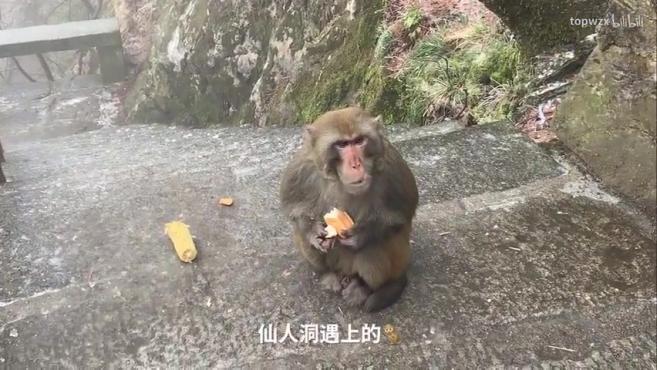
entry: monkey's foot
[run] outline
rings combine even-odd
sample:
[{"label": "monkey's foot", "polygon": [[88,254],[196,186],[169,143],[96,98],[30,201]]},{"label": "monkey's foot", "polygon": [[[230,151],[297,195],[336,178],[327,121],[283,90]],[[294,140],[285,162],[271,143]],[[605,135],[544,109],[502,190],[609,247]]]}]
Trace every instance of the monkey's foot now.
[{"label": "monkey's foot", "polygon": [[369,295],[368,289],[362,285],[357,278],[353,278],[347,287],[342,291],[342,295],[345,300],[349,306],[361,306],[365,301]]},{"label": "monkey's foot", "polygon": [[333,292],[337,293],[341,292],[343,288],[340,277],[336,273],[330,272],[323,275],[320,281],[321,286],[325,289]]},{"label": "monkey's foot", "polygon": [[344,289],[348,287],[351,282],[355,277],[351,275],[343,275],[340,280],[340,282],[342,289]]}]

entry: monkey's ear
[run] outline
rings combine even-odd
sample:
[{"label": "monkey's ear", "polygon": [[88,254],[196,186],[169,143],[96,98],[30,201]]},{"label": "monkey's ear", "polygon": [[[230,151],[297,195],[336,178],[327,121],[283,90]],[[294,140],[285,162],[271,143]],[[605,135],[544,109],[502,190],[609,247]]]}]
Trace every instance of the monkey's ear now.
[{"label": "monkey's ear", "polygon": [[307,124],[303,126],[303,138],[309,142],[313,142],[316,136],[316,131],[317,131],[315,127],[309,124]]},{"label": "monkey's ear", "polygon": [[378,132],[381,134],[385,134],[385,126],[382,115],[377,115],[372,121],[372,125],[376,130]]}]

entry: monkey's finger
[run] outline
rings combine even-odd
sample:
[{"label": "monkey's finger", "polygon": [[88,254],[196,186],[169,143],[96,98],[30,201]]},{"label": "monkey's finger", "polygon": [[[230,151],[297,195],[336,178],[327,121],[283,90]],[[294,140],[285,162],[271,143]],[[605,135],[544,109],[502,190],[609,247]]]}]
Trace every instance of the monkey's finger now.
[{"label": "monkey's finger", "polygon": [[316,223],[314,227],[315,231],[315,232],[318,237],[323,239],[328,235],[324,224],[320,223]]},{"label": "monkey's finger", "polygon": [[338,235],[340,239],[348,239],[352,238],[355,234],[355,232],[354,228],[350,228],[342,231]]},{"label": "monkey's finger", "polygon": [[358,245],[358,237],[354,235],[355,236],[350,236],[346,238],[342,237],[341,236],[339,241],[341,245],[349,247],[356,248]]},{"label": "monkey's finger", "polygon": [[321,239],[320,243],[324,249],[325,248],[327,250],[333,247],[334,245],[335,239]]},{"label": "monkey's finger", "polygon": [[321,251],[326,252],[334,246],[335,241],[334,239],[318,238],[317,238],[315,243],[316,243],[315,247]]},{"label": "monkey's finger", "polygon": [[340,282],[343,290],[344,289],[351,283],[352,277],[348,275],[344,275],[341,279]]}]

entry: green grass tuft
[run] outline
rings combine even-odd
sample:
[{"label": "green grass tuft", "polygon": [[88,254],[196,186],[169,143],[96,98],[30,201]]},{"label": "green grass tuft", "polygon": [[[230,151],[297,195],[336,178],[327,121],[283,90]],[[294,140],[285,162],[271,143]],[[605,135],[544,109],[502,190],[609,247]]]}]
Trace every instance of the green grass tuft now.
[{"label": "green grass tuft", "polygon": [[477,24],[461,36],[451,38],[439,33],[434,33],[419,41],[410,53],[400,76],[403,86],[401,99],[404,103],[406,120],[415,123],[423,123],[439,117],[451,117],[466,108],[480,122],[493,121],[509,117],[522,102],[531,73],[517,43],[506,35],[495,33]]},{"label": "green grass tuft", "polygon": [[380,31],[375,48],[374,53],[375,62],[376,61],[380,62],[378,63],[383,63],[384,60],[388,55],[392,46],[394,39],[393,35],[390,29],[385,28]]},{"label": "green grass tuft", "polygon": [[402,23],[406,29],[406,30],[411,31],[415,30],[420,24],[422,20],[423,16],[421,9],[417,7],[411,7],[406,11],[402,17]]}]

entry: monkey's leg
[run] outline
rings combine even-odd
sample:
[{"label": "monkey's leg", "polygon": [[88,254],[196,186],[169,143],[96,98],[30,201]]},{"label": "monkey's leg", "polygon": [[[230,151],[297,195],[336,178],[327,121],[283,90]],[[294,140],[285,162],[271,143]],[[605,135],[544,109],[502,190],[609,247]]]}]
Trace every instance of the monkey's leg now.
[{"label": "monkey's leg", "polygon": [[354,275],[342,275],[341,278],[340,282],[342,289],[345,289],[350,284],[352,280],[356,278],[356,276]]},{"label": "monkey's leg", "polygon": [[328,255],[327,262],[329,266],[332,270],[339,271],[338,277],[340,278],[340,288],[343,298],[348,305],[353,306],[359,306],[363,304],[367,298],[370,292],[366,285],[357,275],[356,265],[357,253],[346,247],[340,246],[330,251]]},{"label": "monkey's leg", "polygon": [[334,272],[326,272],[322,277],[320,283],[324,289],[337,293],[341,292],[344,289],[341,283],[341,279],[340,275]]},{"label": "monkey's leg", "polygon": [[[345,294],[344,292],[352,283],[358,277],[354,275],[350,275],[339,272],[328,272],[323,275],[321,281],[321,285],[326,289],[333,292]],[[349,289],[353,290],[354,286]],[[350,295],[351,293],[347,294]]]},{"label": "monkey's leg", "polygon": [[400,297],[407,284],[407,280],[406,271],[408,264],[410,252],[410,247],[407,239],[403,234],[392,237],[392,238],[379,248],[372,247],[365,250],[358,254],[355,260],[355,269],[360,277],[372,292],[367,298],[364,303],[364,310],[368,312],[373,312],[381,310],[395,303]]},{"label": "monkey's leg", "polygon": [[334,272],[329,272],[326,260],[326,255],[313,246],[308,243],[302,234],[295,232],[294,238],[295,244],[303,256],[309,263],[315,272],[322,275],[320,282],[322,287],[332,292],[339,293],[343,288],[341,284],[341,276]]},{"label": "monkey's leg", "polygon": [[0,184],[2,184],[6,183],[6,179],[3,172],[1,165],[0,166]]},{"label": "monkey's leg", "polygon": [[[345,296],[345,291],[356,277],[353,268],[353,264],[355,253],[347,248],[341,247],[336,247],[331,249],[330,249],[326,255],[326,263],[329,270],[331,271],[330,276],[325,276],[323,283],[324,286],[337,293],[342,293],[343,297]],[[353,286],[349,291],[351,293],[354,288]]]},{"label": "monkey's leg", "polygon": [[387,308],[399,300],[408,282],[406,274],[406,273],[394,279],[388,281],[377,289],[371,294],[367,298],[364,304],[364,310],[367,312],[375,312]]},{"label": "monkey's leg", "polygon": [[353,306],[361,306],[367,299],[371,292],[363,282],[357,277],[352,277],[346,287],[342,292],[342,295],[348,305]]},{"label": "monkey's leg", "polygon": [[310,244],[306,239],[305,235],[295,230],[294,235],[294,243],[301,253],[304,258],[308,261],[314,271],[318,273],[323,273],[327,271],[326,259],[325,255]]}]

